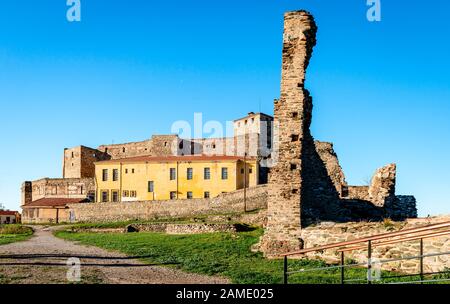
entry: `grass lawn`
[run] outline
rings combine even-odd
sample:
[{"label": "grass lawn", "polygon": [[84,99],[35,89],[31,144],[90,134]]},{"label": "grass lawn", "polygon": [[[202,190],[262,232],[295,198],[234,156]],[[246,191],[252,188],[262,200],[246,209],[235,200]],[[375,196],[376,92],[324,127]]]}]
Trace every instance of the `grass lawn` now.
[{"label": "grass lawn", "polygon": [[8,225],[0,225],[0,245],[8,244],[13,242],[22,241],[26,240],[32,236],[33,232],[31,228],[22,226],[23,225],[15,224],[10,224]]},{"label": "grass lawn", "polygon": [[[55,232],[57,236],[68,240],[79,241],[84,244],[96,246],[110,250],[119,251],[132,256],[142,256],[145,263],[168,264],[188,272],[210,275],[220,275],[230,278],[233,283],[282,283],[283,271],[283,260],[265,260],[260,253],[252,253],[249,248],[258,241],[263,232],[261,228],[250,232],[232,233],[218,233],[191,235],[170,235],[158,233],[77,233],[66,231]],[[338,269],[318,272],[307,272],[289,276],[289,283],[300,283],[319,284],[339,283],[340,273]],[[295,270],[327,266],[324,262],[307,260],[289,260],[290,270]],[[346,279],[363,279],[367,276],[365,269],[349,268],[346,272]],[[383,272],[383,275],[388,275],[388,272]]]}]

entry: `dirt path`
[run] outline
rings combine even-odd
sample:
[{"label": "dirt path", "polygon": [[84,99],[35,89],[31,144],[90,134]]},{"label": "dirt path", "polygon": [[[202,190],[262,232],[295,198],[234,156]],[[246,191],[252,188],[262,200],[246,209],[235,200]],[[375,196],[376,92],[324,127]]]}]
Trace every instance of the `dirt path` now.
[{"label": "dirt path", "polygon": [[120,253],[110,252],[96,247],[86,246],[60,239],[53,236],[51,229],[37,226],[33,227],[35,232],[30,240],[0,246],[0,283],[31,284],[41,284],[70,283],[67,278],[67,274],[70,267],[66,265],[70,257],[79,257],[81,264],[81,283],[90,283],[143,284],[202,284],[229,283],[227,279],[186,273],[175,269],[154,265],[146,265],[132,257],[128,257]]}]

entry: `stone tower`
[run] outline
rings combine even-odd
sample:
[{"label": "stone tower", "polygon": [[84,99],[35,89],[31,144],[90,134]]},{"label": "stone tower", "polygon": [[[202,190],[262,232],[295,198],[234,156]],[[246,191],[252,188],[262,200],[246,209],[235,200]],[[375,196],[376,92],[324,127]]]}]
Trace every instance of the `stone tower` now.
[{"label": "stone tower", "polygon": [[281,93],[280,99],[275,101],[274,110],[274,119],[278,125],[278,129],[274,137],[278,151],[272,154],[272,158],[276,161],[275,166],[271,168],[268,190],[269,197],[268,204],[268,220],[265,232],[260,244],[260,249],[267,255],[274,255],[302,248],[300,236],[302,223],[301,205],[303,192],[302,163],[305,142],[309,143],[313,140],[309,131],[312,114],[312,100],[308,92],[304,87],[305,75],[316,41],[316,34],[317,28],[313,18],[308,12],[302,11],[287,12],[284,17],[284,28],[282,62],[282,70]]}]

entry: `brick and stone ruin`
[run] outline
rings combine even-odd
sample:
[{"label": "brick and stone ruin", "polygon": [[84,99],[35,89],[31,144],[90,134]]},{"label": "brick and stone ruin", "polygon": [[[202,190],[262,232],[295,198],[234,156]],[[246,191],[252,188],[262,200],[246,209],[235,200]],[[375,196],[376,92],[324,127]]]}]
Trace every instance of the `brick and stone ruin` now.
[{"label": "brick and stone ruin", "polygon": [[279,124],[278,136],[274,138],[274,145],[278,145],[277,160],[269,175],[268,194],[268,214],[266,230],[260,244],[260,250],[269,256],[301,249],[303,241],[301,237],[302,229],[310,224],[323,221],[344,222],[390,218],[398,220],[417,216],[414,196],[395,196],[396,164],[391,164],[377,170],[369,186],[351,186],[346,183],[345,178],[331,143],[315,142],[310,132],[313,105],[311,95],[305,87],[306,72],[316,41],[317,27],[313,17],[304,10],[285,13],[283,42],[281,94],[279,100],[275,100],[274,119]]}]

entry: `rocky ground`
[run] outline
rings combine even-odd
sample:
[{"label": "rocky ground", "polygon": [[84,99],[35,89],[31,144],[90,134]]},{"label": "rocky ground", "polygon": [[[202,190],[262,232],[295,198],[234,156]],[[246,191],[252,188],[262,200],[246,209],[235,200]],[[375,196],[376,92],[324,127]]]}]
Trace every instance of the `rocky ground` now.
[{"label": "rocky ground", "polygon": [[67,279],[68,272],[70,278],[76,277],[76,268],[68,266],[67,263],[70,258],[79,258],[81,265],[81,283],[94,284],[191,284],[201,284],[230,283],[226,278],[214,277],[186,273],[172,268],[145,264],[139,261],[139,257],[128,257],[122,254],[108,251],[95,247],[86,246],[63,240],[52,235],[52,228],[33,226],[35,232],[33,237],[26,241],[0,246],[0,284],[10,283],[19,284],[58,284],[77,283]]}]

